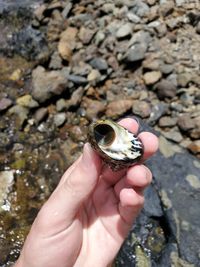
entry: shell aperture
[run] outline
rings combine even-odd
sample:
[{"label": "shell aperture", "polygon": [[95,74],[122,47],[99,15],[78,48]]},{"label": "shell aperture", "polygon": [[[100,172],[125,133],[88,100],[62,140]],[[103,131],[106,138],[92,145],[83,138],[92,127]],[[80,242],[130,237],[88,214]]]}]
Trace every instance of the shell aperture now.
[{"label": "shell aperture", "polygon": [[89,141],[92,146],[100,155],[107,164],[114,170],[118,170],[129,166],[134,164],[134,163],[139,161],[143,154],[143,145],[140,139],[126,129],[113,121],[109,120],[98,120],[90,125],[89,129],[88,136]]}]

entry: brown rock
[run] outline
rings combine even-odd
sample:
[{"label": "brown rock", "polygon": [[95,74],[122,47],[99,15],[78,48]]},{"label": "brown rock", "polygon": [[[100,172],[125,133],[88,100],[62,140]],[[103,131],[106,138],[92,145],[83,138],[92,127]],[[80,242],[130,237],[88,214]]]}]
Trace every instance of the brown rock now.
[{"label": "brown rock", "polygon": [[70,61],[72,56],[72,49],[71,49],[69,44],[68,43],[64,41],[60,41],[58,45],[58,51],[60,55],[62,58],[63,59],[67,61]]},{"label": "brown rock", "polygon": [[81,27],[81,28],[78,35],[80,40],[82,41],[82,43],[86,45],[90,43],[96,31],[90,29],[84,28],[86,27]]},{"label": "brown rock", "polygon": [[195,123],[194,122],[191,118],[189,113],[185,113],[187,114],[183,114],[178,117],[178,121],[177,123],[179,127],[182,131],[186,131],[185,132],[190,130],[194,128],[195,127]]},{"label": "brown rock", "polygon": [[200,140],[195,140],[197,141],[193,141],[188,147],[188,148],[191,152],[195,154],[199,154],[200,152]]},{"label": "brown rock", "polygon": [[144,80],[146,85],[150,85],[154,84],[159,81],[162,76],[161,72],[159,71],[152,71],[150,72],[146,72],[143,76]]},{"label": "brown rock", "polygon": [[86,97],[84,97],[83,102],[83,106],[86,110],[86,115],[88,119],[93,120],[93,119],[98,118],[99,114],[103,113],[105,110],[105,104],[103,102],[95,100],[90,99]]},{"label": "brown rock", "polygon": [[165,117],[161,117],[159,121],[159,126],[162,127],[171,127],[176,125],[177,123],[177,118],[173,118],[168,116],[163,116]]},{"label": "brown rock", "polygon": [[78,106],[80,103],[81,102],[84,91],[84,88],[81,87],[79,88],[73,92],[73,93],[70,99],[66,101],[65,106],[66,104],[66,109],[68,109],[73,106],[74,108],[74,106]]},{"label": "brown rock", "polygon": [[107,116],[114,119],[115,118],[117,118],[121,116],[129,110],[130,110],[133,104],[133,101],[131,100],[126,99],[124,100],[117,100],[112,102],[108,104],[107,108],[106,113]]},{"label": "brown rock", "polygon": [[151,110],[150,104],[145,101],[141,101],[137,100],[133,102],[132,111],[135,115],[139,115],[140,117],[145,118],[150,116]]},{"label": "brown rock", "polygon": [[176,86],[171,82],[167,80],[163,79],[159,82],[158,82],[156,86],[157,92],[159,99],[172,98],[176,96]]},{"label": "brown rock", "polygon": [[190,132],[190,136],[195,139],[200,139],[200,116],[196,117],[193,119],[193,121],[195,125],[194,129]]}]

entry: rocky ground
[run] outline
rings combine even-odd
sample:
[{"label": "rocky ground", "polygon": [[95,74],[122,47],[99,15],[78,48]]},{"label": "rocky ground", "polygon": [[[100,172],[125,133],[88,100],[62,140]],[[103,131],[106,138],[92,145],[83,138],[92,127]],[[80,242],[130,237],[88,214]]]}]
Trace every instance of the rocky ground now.
[{"label": "rocky ground", "polygon": [[186,267],[199,266],[200,258],[199,244],[200,240],[199,216],[200,184],[199,170],[200,146],[200,73],[199,65],[200,59],[200,5],[198,0],[159,0],[148,0],[144,1],[134,0],[99,1],[82,0],[78,1],[62,0],[41,2],[35,0],[32,11],[29,7],[30,1],[23,4],[11,1],[5,8],[0,1],[0,138],[0,177],[1,181],[0,194],[0,228],[2,232],[0,239],[0,266],[9,266],[17,257],[25,235],[39,208],[56,185],[62,173],[77,157],[87,137],[87,128],[91,121],[97,118],[109,118],[117,120],[125,116],[137,116],[141,121],[141,128],[151,126],[160,137],[160,152],[148,163],[153,171],[155,177],[153,185],[146,193],[148,202],[116,260],[115,266],[180,266]]}]

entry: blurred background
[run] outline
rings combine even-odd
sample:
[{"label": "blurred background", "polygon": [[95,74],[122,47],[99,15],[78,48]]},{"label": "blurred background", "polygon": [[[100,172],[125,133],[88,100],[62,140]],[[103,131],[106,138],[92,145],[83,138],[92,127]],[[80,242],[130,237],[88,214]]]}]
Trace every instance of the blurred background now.
[{"label": "blurred background", "polygon": [[56,0],[52,1],[28,0],[0,0],[0,267],[10,266],[16,261],[25,238],[38,211],[55,187],[65,169],[80,155],[83,145],[86,141],[88,125],[97,118],[109,118],[115,120],[128,116],[136,116],[140,122],[141,130],[145,129],[156,133],[160,142],[160,151],[147,163],[154,175],[153,183],[145,193],[146,201],[144,208],[133,227],[113,266],[147,267],[156,266],[193,267],[200,266],[200,91],[200,0],[95,0]]}]

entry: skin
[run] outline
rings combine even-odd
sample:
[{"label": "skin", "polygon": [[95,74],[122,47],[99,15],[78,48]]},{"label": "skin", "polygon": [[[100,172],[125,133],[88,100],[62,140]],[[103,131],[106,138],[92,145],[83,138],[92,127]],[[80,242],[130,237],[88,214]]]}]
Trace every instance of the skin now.
[{"label": "skin", "polygon": [[[135,219],[143,206],[144,202],[143,191],[150,183],[152,179],[152,175],[149,169],[141,163],[127,169],[114,172],[103,164],[96,152],[91,148],[89,144],[85,144],[82,155],[64,174],[59,184],[46,203],[41,209],[33,224],[30,232],[26,240],[19,258],[14,266],[17,267],[86,267],[105,267],[111,264],[128,233]],[[144,146],[144,152],[143,161],[155,153],[158,147],[158,141],[155,135],[147,132],[142,132],[139,136]],[[135,120],[128,118],[119,122],[132,132],[137,133],[138,129],[138,125]]]}]

